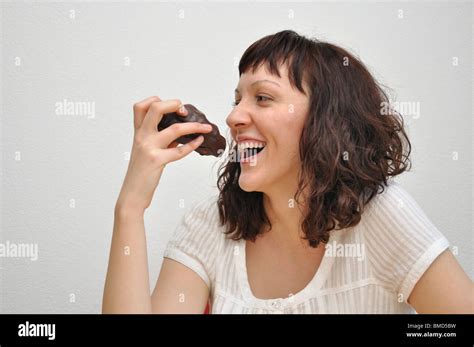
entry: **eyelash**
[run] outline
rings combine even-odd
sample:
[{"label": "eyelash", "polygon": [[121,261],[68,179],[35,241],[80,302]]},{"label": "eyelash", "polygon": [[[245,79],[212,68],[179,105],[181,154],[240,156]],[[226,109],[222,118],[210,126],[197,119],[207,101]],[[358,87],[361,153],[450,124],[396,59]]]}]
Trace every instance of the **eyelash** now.
[{"label": "eyelash", "polygon": [[[262,95],[258,95],[255,97],[259,98],[259,97],[267,99],[268,100],[260,100],[263,101],[271,101],[272,99],[266,96]],[[234,101],[233,103],[232,101],[232,106],[236,106],[240,103],[236,101]]]}]

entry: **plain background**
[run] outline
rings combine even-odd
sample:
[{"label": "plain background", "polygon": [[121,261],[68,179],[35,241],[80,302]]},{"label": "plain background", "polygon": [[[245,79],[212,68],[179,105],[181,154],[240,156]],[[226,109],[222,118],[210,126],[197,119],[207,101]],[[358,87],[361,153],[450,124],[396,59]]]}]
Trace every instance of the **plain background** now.
[{"label": "plain background", "polygon": [[[238,76],[236,63],[246,48],[257,39],[284,29],[289,29],[340,45],[360,57],[379,81],[393,89],[395,101],[420,102],[420,116],[405,118],[413,149],[413,169],[397,179],[422,207],[432,221],[456,249],[458,260],[469,275],[473,277],[472,172],[472,5],[468,3],[399,2],[305,3],[248,2],[227,4],[213,2],[175,3],[75,2],[19,3],[2,3],[1,22],[1,83],[2,91],[1,128],[2,163],[1,242],[36,243],[39,248],[39,259],[1,258],[1,313],[100,313],[113,222],[113,209],[128,165],[127,156],[133,139],[132,104],[152,95],[159,95],[162,99],[177,98],[196,105],[229,136],[225,120],[230,111]],[[145,219],[147,233],[151,283],[153,289],[161,265],[163,250],[183,213],[199,200],[216,193],[216,177],[219,160],[193,153],[183,160],[167,166]],[[74,102],[90,102],[95,104],[95,118],[84,115],[57,115],[55,104],[65,99]],[[22,160],[14,159],[19,151]]]}]

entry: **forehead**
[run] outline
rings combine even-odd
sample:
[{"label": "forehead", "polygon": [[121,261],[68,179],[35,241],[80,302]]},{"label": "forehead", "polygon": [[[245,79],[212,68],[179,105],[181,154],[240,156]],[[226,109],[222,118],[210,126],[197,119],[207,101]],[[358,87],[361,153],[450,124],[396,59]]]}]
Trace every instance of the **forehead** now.
[{"label": "forehead", "polygon": [[241,92],[243,88],[249,88],[251,85],[253,83],[260,80],[265,80],[277,82],[281,87],[290,87],[290,83],[288,77],[288,70],[285,64],[281,65],[281,63],[278,68],[279,70],[280,76],[271,73],[265,65],[260,65],[253,73],[251,67],[244,73],[240,77],[239,82],[236,89],[236,92]]}]

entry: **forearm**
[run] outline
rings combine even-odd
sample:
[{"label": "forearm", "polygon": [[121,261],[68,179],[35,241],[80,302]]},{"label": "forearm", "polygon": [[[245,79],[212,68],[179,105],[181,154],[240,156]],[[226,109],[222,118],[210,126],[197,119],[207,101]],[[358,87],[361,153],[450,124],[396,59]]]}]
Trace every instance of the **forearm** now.
[{"label": "forearm", "polygon": [[144,224],[144,212],[137,212],[117,205],[115,209],[113,233],[110,252],[107,275],[105,283],[102,310],[103,313],[151,313],[151,302],[147,253],[146,238]]}]

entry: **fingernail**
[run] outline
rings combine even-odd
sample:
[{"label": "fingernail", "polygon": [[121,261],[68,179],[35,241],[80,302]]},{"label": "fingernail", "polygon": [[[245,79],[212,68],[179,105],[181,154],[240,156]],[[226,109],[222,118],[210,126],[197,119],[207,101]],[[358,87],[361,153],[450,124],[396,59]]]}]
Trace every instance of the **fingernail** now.
[{"label": "fingernail", "polygon": [[208,124],[204,124],[203,127],[203,129],[208,130],[212,130],[212,126]]}]

